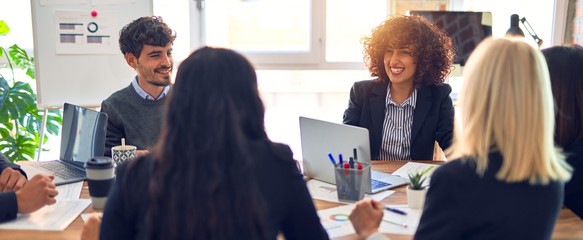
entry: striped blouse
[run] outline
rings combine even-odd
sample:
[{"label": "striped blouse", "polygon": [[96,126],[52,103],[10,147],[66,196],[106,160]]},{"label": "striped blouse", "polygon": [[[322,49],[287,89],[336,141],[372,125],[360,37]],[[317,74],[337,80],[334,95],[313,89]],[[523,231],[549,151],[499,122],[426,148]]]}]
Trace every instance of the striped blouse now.
[{"label": "striped blouse", "polygon": [[411,129],[413,121],[413,115],[416,104],[417,94],[417,88],[402,104],[398,104],[392,101],[389,84],[387,91],[385,117],[383,125],[383,135],[379,157],[380,160],[410,160],[411,158],[410,152],[411,146]]}]

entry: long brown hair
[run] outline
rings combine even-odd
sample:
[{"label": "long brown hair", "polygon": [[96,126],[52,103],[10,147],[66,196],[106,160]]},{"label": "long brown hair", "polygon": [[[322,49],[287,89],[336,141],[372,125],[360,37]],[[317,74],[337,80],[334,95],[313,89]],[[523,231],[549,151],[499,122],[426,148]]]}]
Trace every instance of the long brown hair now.
[{"label": "long brown hair", "polygon": [[575,143],[583,140],[583,49],[580,45],[569,46],[556,46],[542,50],[547,62],[548,66],[553,94],[557,108],[556,119],[555,140],[558,145],[565,148]]},{"label": "long brown hair", "polygon": [[246,149],[249,141],[267,140],[263,121],[264,109],[258,93],[255,72],[251,64],[242,56],[232,50],[204,47],[192,53],[179,67],[176,80],[167,107],[161,135],[153,151],[153,156],[156,162],[154,172],[150,182],[150,204],[147,215],[146,223],[149,238],[154,239],[265,239],[265,215],[255,178],[252,173],[252,162]]}]

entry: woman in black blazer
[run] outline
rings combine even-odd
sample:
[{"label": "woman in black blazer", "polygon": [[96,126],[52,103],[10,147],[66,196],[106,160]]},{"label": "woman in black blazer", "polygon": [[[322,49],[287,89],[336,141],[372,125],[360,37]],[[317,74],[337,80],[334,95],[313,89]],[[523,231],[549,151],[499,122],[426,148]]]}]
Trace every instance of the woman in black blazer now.
[{"label": "woman in black blazer", "polygon": [[554,99],[557,107],[555,136],[555,141],[559,146],[563,148],[567,155],[567,161],[573,168],[573,175],[570,181],[566,183],[564,204],[576,214],[583,219],[583,67],[583,47],[576,45],[574,46],[556,46],[542,50],[544,56],[545,56],[549,70]]},{"label": "woman in black blazer", "polygon": [[[570,177],[570,169],[562,152],[556,148],[553,139],[555,125],[553,99],[545,60],[540,51],[522,40],[500,39],[486,39],[476,48],[470,57],[464,72],[464,86],[461,92],[460,105],[462,128],[456,128],[450,156],[453,160],[435,170],[432,175],[421,218],[413,239],[550,239],[563,201],[564,184]],[[359,204],[351,216],[353,220],[362,219],[362,215],[376,216],[364,224],[355,222],[355,230],[364,237],[371,236],[381,237],[376,231],[383,215],[383,210],[376,202],[366,201]]]},{"label": "woman in black blazer", "polygon": [[454,110],[450,96],[451,87],[444,82],[452,67],[452,63],[455,55],[451,39],[440,29],[420,16],[397,16],[390,18],[373,30],[372,35],[364,40],[365,61],[374,80],[356,82],[351,89],[348,108],[344,112],[343,123],[369,129],[371,159],[394,160],[433,160],[435,140],[443,150],[451,145],[453,126]]},{"label": "woman in black blazer", "polygon": [[286,239],[328,239],[327,234],[321,225],[308,190],[287,146],[273,143],[268,138],[264,129],[264,109],[258,93],[255,71],[250,63],[242,56],[232,50],[205,47],[194,52],[182,62],[177,73],[176,82],[166,107],[161,136],[150,155],[127,162],[118,167],[116,181],[108,198],[103,217],[100,234],[102,239],[274,239],[281,232]]}]

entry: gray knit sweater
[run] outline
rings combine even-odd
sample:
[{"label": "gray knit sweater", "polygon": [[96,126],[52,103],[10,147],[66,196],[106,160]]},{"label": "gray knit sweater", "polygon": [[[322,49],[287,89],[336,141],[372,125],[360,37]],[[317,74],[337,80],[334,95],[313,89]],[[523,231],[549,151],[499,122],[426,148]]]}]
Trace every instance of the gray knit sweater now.
[{"label": "gray knit sweater", "polygon": [[131,84],[129,86],[114,93],[101,103],[101,112],[107,113],[108,119],[107,133],[105,147],[105,156],[111,156],[111,147],[121,145],[121,138],[125,138],[126,145],[135,145],[138,150],[147,150],[155,143],[160,132],[163,106],[167,96],[158,100],[148,100],[143,98],[136,92]]}]

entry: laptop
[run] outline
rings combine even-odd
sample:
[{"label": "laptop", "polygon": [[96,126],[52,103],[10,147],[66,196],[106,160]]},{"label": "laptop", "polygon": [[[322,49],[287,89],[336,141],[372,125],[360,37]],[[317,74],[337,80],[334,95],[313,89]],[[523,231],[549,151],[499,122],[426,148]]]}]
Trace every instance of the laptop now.
[{"label": "laptop", "polygon": [[[328,157],[328,153],[332,153],[338,161],[338,154],[342,154],[346,160],[353,156],[353,148],[357,150],[357,161],[363,163],[370,163],[370,149],[368,129],[354,126],[335,123],[314,119],[301,116],[299,119],[304,173],[305,176],[332,184],[335,184],[334,167]],[[366,186],[366,193],[375,193],[407,184],[407,180],[399,176],[393,175],[387,173],[371,170],[370,178],[370,185]]]},{"label": "laptop", "polygon": [[60,156],[59,160],[43,161],[32,161],[27,164],[23,164],[21,167],[27,174],[29,178],[37,174],[52,175],[56,176],[53,182],[56,185],[62,185],[81,181],[85,180],[86,176],[84,163],[92,157],[104,155],[105,141],[107,122],[107,114],[96,111],[71,104],[65,102],[63,110],[63,116],[61,133]]}]

